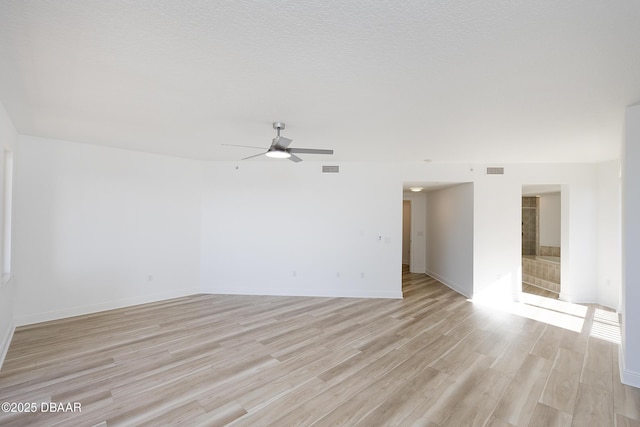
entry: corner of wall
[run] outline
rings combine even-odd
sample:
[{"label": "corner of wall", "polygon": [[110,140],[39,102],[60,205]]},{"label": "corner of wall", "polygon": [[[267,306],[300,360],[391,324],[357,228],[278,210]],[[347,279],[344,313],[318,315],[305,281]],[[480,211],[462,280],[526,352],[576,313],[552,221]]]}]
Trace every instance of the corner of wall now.
[{"label": "corner of wall", "polygon": [[621,230],[622,242],[622,256],[621,295],[623,322],[620,371],[623,383],[640,387],[640,337],[639,333],[640,315],[636,309],[640,301],[640,293],[637,286],[640,279],[640,266],[636,261],[640,252],[640,223],[636,220],[640,211],[640,188],[637,184],[640,178],[640,172],[636,166],[640,157],[640,105],[626,107],[624,131],[625,129],[624,143],[622,149],[622,186],[621,190],[622,210]]},{"label": "corner of wall", "polygon": [[473,286],[471,286],[471,292],[463,286],[447,278],[432,271],[428,270],[427,269],[426,274],[434,278],[446,286],[469,299],[473,298]]},{"label": "corner of wall", "polygon": [[5,359],[10,346],[15,329],[15,325],[12,320],[7,329],[4,336],[0,342],[0,370],[2,367]]},{"label": "corner of wall", "polygon": [[[15,291],[15,282],[9,274],[0,277],[0,368],[2,367],[12,339],[15,328],[14,317]],[[5,165],[4,152],[5,149],[15,150],[17,137],[17,132],[1,100],[0,102],[0,197],[3,201],[5,199],[4,188]],[[2,236],[2,241],[0,247],[1,269],[0,274],[8,270],[3,264],[5,260],[4,247],[6,236]],[[0,224],[4,223],[3,212],[0,215]]]},{"label": "corner of wall", "polygon": [[618,352],[619,357],[620,375],[620,379],[622,383],[633,387],[640,388],[640,373],[632,371],[626,369],[623,347],[621,343]]}]

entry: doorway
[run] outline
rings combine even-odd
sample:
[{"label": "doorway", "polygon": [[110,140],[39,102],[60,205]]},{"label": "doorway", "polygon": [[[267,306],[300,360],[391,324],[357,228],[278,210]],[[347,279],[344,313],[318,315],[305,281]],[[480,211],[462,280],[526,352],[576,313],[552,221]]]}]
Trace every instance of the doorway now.
[{"label": "doorway", "polygon": [[403,206],[402,237],[402,258],[403,270],[407,265],[407,270],[410,270],[411,250],[411,200],[403,200]]},{"label": "doorway", "polygon": [[532,185],[523,187],[522,203],[522,291],[550,298],[558,299],[561,291],[560,269],[561,251],[561,196],[560,185]]}]

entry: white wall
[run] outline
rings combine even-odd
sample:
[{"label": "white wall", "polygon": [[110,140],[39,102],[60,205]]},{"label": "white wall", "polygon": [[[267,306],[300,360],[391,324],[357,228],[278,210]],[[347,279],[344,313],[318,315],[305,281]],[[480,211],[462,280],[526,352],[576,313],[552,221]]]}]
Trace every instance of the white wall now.
[{"label": "white wall", "polygon": [[598,268],[597,273],[597,301],[603,305],[621,311],[622,307],[620,303],[621,285],[621,191],[620,160],[616,160],[598,164],[598,192],[597,215],[598,220],[597,251]]},{"label": "white wall", "polygon": [[204,176],[202,256],[202,285],[206,292],[240,294],[339,296],[401,298],[401,257],[402,185],[390,165],[342,163],[338,174],[322,174],[320,162],[294,162],[273,161],[207,164]]},{"label": "white wall", "polygon": [[201,163],[195,161],[33,137],[21,136],[18,141],[15,169],[14,271],[18,283],[15,313],[17,324],[25,324],[199,292],[201,186]]},{"label": "white wall", "polygon": [[403,165],[402,176],[405,182],[474,182],[474,233],[473,286],[474,296],[485,293],[516,293],[521,284],[521,201],[523,185],[562,185],[562,275],[563,299],[573,302],[597,302],[598,294],[596,282],[599,263],[597,256],[598,247],[597,242],[598,230],[616,230],[616,224],[598,220],[596,210],[598,193],[597,164],[529,164],[505,165],[505,175],[485,175],[485,165],[428,164],[417,163]]},{"label": "white wall", "polygon": [[411,202],[411,249],[410,272],[415,273],[426,273],[426,251],[427,249],[426,238],[427,240],[426,231],[427,220],[426,215],[426,194],[422,192],[407,192],[403,194],[403,199]]},{"label": "white wall", "polygon": [[473,267],[474,203],[474,193],[473,184],[469,183],[446,188],[428,193],[426,202],[427,212],[427,242],[427,273],[458,292],[470,298],[473,294]]},{"label": "white wall", "polygon": [[[518,176],[517,166],[505,167],[505,175],[486,175],[483,168],[476,179],[474,189],[474,298],[488,298],[494,301],[497,298],[514,299],[519,297],[522,282],[521,265],[521,232],[522,178]],[[533,174],[539,174],[539,171],[534,169]]]},{"label": "white wall", "polygon": [[[201,162],[21,136],[16,171],[16,265],[19,293],[16,311],[20,324],[198,291],[222,293],[392,297],[401,296],[402,182],[471,182],[473,204],[462,209],[472,215],[472,262],[462,261],[472,269],[472,287],[461,291],[474,296],[491,290],[513,295],[521,283],[520,256],[521,189],[523,184],[562,184],[563,299],[579,302],[606,301],[614,292],[597,285],[599,271],[612,276],[612,267],[603,267],[597,256],[599,233],[616,232],[616,223],[596,214],[600,187],[612,173],[595,165],[508,165],[503,176],[486,176],[483,165],[342,163],[340,174],[322,174],[318,162]],[[426,267],[428,232],[424,221],[423,259]],[[420,215],[414,215],[414,240],[420,231]],[[468,272],[465,267],[463,283],[468,284]]]},{"label": "white wall", "polygon": [[597,258],[598,248],[597,233],[597,186],[595,169],[593,165],[594,172],[589,171],[582,181],[562,185],[562,211],[561,278],[561,290],[560,297],[565,300],[576,303],[588,303],[597,301],[597,277],[598,263]]},{"label": "white wall", "polygon": [[[14,313],[15,285],[15,281],[12,276],[5,276],[3,275],[0,280],[0,367],[1,367],[10,343],[14,328],[14,323],[13,319]],[[15,149],[15,142],[17,138],[17,133],[2,103],[0,101],[0,201],[4,199],[4,150],[8,149],[12,151]],[[3,245],[0,244],[0,273],[5,271],[3,251]],[[2,205],[0,202],[0,233],[3,233],[2,226],[4,219]],[[4,242],[5,236],[1,235],[0,242]]]},{"label": "white wall", "polygon": [[627,108],[625,122],[625,140],[622,157],[622,261],[622,347],[620,352],[621,376],[624,383],[640,388],[640,309],[640,262],[640,202],[640,170],[638,166],[640,162],[640,105],[635,105]]},{"label": "white wall", "polygon": [[560,193],[552,193],[548,194],[542,194],[539,199],[539,246],[561,247],[561,200]]}]

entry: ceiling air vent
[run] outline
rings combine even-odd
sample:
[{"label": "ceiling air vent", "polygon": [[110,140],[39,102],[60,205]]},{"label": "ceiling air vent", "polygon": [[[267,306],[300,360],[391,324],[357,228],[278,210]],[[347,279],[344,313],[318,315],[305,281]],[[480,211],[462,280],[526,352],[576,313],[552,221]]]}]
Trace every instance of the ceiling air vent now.
[{"label": "ceiling air vent", "polygon": [[323,164],[322,169],[322,173],[339,173],[339,166],[324,166]]},{"label": "ceiling air vent", "polygon": [[504,173],[504,167],[487,167],[486,170],[486,174],[489,175],[503,175]]}]

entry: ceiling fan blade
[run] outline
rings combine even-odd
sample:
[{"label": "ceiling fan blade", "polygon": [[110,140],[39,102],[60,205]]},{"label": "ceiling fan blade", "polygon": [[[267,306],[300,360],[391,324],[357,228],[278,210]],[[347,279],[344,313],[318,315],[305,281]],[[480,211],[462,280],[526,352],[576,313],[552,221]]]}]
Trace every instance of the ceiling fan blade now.
[{"label": "ceiling fan blade", "polygon": [[326,154],[330,155],[333,154],[333,150],[327,149],[318,149],[298,148],[293,148],[286,150],[291,153],[310,154]]},{"label": "ceiling fan blade", "polygon": [[241,147],[248,148],[252,148],[264,150],[264,147],[249,146],[245,145],[229,144],[222,144],[220,145],[226,146]]},{"label": "ceiling fan blade", "polygon": [[243,158],[240,160],[245,160],[250,159],[256,157],[262,156],[263,155],[267,153],[266,152],[258,154]]},{"label": "ceiling fan blade", "polygon": [[272,147],[282,150],[286,149],[292,141],[292,139],[280,136],[277,136],[277,137],[273,139],[273,142]]},{"label": "ceiling fan blade", "polygon": [[302,160],[301,158],[293,154],[289,153],[290,155],[289,160],[293,161],[294,162],[301,162]]}]

